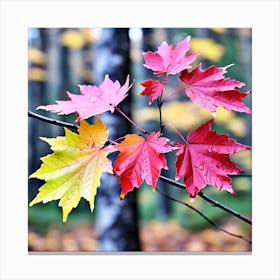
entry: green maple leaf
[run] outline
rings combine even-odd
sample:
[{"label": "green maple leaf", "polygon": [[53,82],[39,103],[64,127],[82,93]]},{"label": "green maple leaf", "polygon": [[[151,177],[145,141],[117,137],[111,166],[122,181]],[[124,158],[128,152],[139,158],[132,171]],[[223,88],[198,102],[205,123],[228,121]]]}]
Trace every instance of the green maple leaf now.
[{"label": "green maple leaf", "polygon": [[39,138],[51,145],[53,153],[41,158],[42,162],[41,166],[37,171],[30,175],[30,178],[36,178],[47,181],[40,189],[36,197],[30,202],[29,207],[37,203],[41,202],[45,203],[54,200],[60,199],[59,204],[63,212],[63,222],[66,222],[68,215],[73,208],[77,207],[81,197],[85,198],[90,204],[91,212],[94,208],[94,202],[97,189],[100,185],[100,179],[103,172],[112,173],[112,163],[106,156],[115,149],[110,145],[105,147],[104,145],[108,137],[108,132],[105,125],[98,116],[96,123],[93,125],[88,124],[85,120],[82,120],[77,134],[64,127],[66,136],[54,138]]}]

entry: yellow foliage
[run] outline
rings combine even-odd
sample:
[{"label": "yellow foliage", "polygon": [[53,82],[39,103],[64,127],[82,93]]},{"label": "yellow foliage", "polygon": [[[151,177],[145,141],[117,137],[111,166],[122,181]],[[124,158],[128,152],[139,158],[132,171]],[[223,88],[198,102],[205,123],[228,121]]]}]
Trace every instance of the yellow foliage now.
[{"label": "yellow foliage", "polygon": [[85,38],[81,32],[80,31],[68,30],[69,31],[65,31],[61,36],[61,40],[62,44],[68,47],[78,49],[84,46],[86,42]]},{"label": "yellow foliage", "polygon": [[[180,101],[174,101],[166,104],[162,106],[162,121],[165,123],[169,123],[173,125],[180,130],[184,130],[188,131],[194,129],[199,125],[213,117],[210,112],[203,108],[199,105],[188,101],[184,102]],[[239,137],[245,137],[247,134],[246,120],[244,118],[238,117],[235,112],[229,111],[221,107],[217,107],[215,121],[218,124],[223,125],[227,129]],[[134,113],[134,118],[137,123],[142,123],[153,120],[158,122],[159,118],[159,113],[157,107],[148,107],[146,108],[136,109]]]},{"label": "yellow foliage", "polygon": [[47,77],[47,71],[41,68],[37,67],[33,67],[28,70],[28,77],[29,81],[45,81]]},{"label": "yellow foliage", "polygon": [[38,49],[37,48],[29,47],[28,50],[28,58],[30,61],[31,62],[35,64],[45,65],[47,62],[47,55],[45,53]]},{"label": "yellow foliage", "polygon": [[240,177],[236,176],[238,177],[234,178],[234,186],[236,187],[234,187],[236,191],[243,191],[241,190],[245,191],[249,190],[251,186],[250,181],[251,180],[247,177]]},{"label": "yellow foliage", "polygon": [[159,116],[158,113],[158,109],[154,107],[145,107],[147,108],[136,109],[134,110],[133,115],[134,115],[133,119],[137,122],[142,123],[152,120],[157,120]]},{"label": "yellow foliage", "polygon": [[203,58],[208,59],[214,62],[218,62],[224,54],[225,51],[223,46],[215,42],[213,39],[209,38],[192,38],[191,45],[192,50],[195,51],[199,51],[200,53],[200,57]]},{"label": "yellow foliage", "polygon": [[[172,101],[162,106],[162,117],[163,117],[162,121],[170,123],[175,126],[181,130],[189,130],[194,128],[200,123],[205,120],[209,119],[211,115],[210,112],[207,116],[203,111],[206,111],[198,105],[191,102]],[[137,109],[134,116],[137,122],[144,122],[152,120],[158,120],[159,116],[158,107],[148,107],[150,108]]]},{"label": "yellow foliage", "polygon": [[239,137],[245,137],[247,134],[246,120],[244,118],[236,117],[231,119],[230,119],[225,126],[226,126],[226,128],[233,132],[233,133]]},{"label": "yellow foliage", "polygon": [[[245,137],[247,134],[246,120],[244,118],[238,117],[237,116],[235,112],[227,110],[222,107],[217,107],[216,112],[215,122],[218,124],[222,125],[227,129],[239,137]],[[206,110],[202,110],[201,112],[205,117],[207,119],[211,118],[211,114]]]},{"label": "yellow foliage", "polygon": [[66,46],[71,48],[78,49],[82,47],[87,43],[93,43],[97,40],[96,39],[93,35],[90,28],[81,28],[78,30],[68,30],[64,32],[61,36],[61,40],[62,44]]},{"label": "yellow foliage", "polygon": [[198,123],[200,123],[208,118],[201,114],[201,108],[199,105],[189,102],[183,102],[176,101],[169,103],[162,107],[163,119],[164,122],[168,122],[172,124],[178,128],[178,129],[185,130],[189,130],[197,126]]},{"label": "yellow foliage", "polygon": [[219,34],[223,34],[228,30],[225,28],[221,28],[215,27],[217,28],[208,28],[211,30]]},{"label": "yellow foliage", "polygon": [[232,156],[232,160],[240,165],[246,170],[251,170],[252,168],[252,150],[242,150],[244,151],[240,151]]},{"label": "yellow foliage", "polygon": [[215,122],[216,121],[218,123],[222,123],[220,124],[226,123],[230,120],[235,117],[235,113],[232,111],[227,110],[222,107],[217,107],[216,114]]}]

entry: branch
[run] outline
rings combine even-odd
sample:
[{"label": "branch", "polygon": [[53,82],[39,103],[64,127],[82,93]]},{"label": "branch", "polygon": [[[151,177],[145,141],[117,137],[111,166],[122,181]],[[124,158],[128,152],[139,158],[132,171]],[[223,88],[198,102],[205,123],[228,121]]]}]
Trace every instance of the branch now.
[{"label": "branch", "polygon": [[240,235],[232,233],[226,230],[220,226],[218,225],[207,217],[204,214],[194,207],[184,202],[178,200],[160,191],[156,188],[156,191],[167,198],[175,202],[177,202],[181,204],[186,206],[191,209],[197,213],[207,221],[213,226],[229,235],[233,236],[237,238],[239,238],[250,244],[252,244],[252,241],[247,239]]},{"label": "branch", "polygon": [[[252,221],[248,218],[234,210],[226,206],[211,198],[205,194],[201,191],[198,194],[201,198],[211,203],[213,205],[211,206],[217,207],[235,216],[249,224],[252,225]],[[161,180],[168,183],[173,185],[174,186],[182,189],[186,189],[185,185],[175,181],[171,179],[161,175],[159,177],[160,181]]]},{"label": "branch", "polygon": [[[209,197],[202,192],[200,191],[198,194],[201,198],[209,202],[214,206],[219,208],[233,215],[251,225],[252,225],[252,221],[248,218],[234,210],[233,210]],[[66,127],[75,130],[79,129],[76,125],[60,121],[42,116],[38,114],[36,114],[30,111],[28,111],[28,116],[51,124]],[[179,188],[185,189],[185,186],[182,184],[164,176],[160,175],[159,179],[172,185]],[[248,176],[250,175],[244,174],[244,176]],[[108,142],[112,142],[114,141],[110,141]]]},{"label": "branch", "polygon": [[231,209],[224,205],[214,200],[202,192],[200,191],[198,194],[200,197],[209,202],[213,205],[211,206],[217,207],[224,210],[228,212],[249,224],[252,225],[252,221],[248,218],[236,211],[232,209]]},{"label": "branch", "polygon": [[[77,131],[79,127],[79,126],[70,123],[57,120],[42,116],[42,115],[34,113],[35,112],[28,111],[28,116],[39,120],[44,122],[59,126],[64,127],[66,127],[74,131]],[[108,140],[105,144],[105,146],[109,144],[117,144],[116,141],[110,140]]]},{"label": "branch", "polygon": [[70,129],[77,130],[78,128],[78,126],[74,124],[69,123],[49,118],[43,116],[30,111],[28,111],[28,116],[45,122],[55,125],[69,128]]},{"label": "branch", "polygon": [[161,109],[162,105],[161,97],[160,96],[157,100],[159,113],[159,116],[160,130],[161,135],[162,133],[163,128],[162,123],[162,113]]}]

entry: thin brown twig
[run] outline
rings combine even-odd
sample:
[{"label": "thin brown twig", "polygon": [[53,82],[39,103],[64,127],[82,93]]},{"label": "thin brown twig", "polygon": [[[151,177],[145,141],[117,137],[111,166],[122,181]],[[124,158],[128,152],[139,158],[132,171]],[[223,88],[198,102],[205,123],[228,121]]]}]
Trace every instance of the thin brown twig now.
[{"label": "thin brown twig", "polygon": [[[217,207],[233,215],[247,223],[251,225],[252,225],[252,221],[250,219],[236,211],[230,208],[211,198],[205,194],[201,191],[197,194],[197,195],[208,202],[211,203],[212,206]],[[175,181],[167,177],[161,175],[160,174],[159,179],[174,186],[182,189],[186,189],[186,186],[183,184]]]},{"label": "thin brown twig", "polygon": [[194,207],[190,205],[189,204],[176,199],[168,195],[163,192],[158,190],[158,188],[156,188],[156,191],[167,198],[173,201],[181,204],[186,206],[191,209],[197,213],[209,223],[213,226],[227,234],[237,238],[239,238],[250,244],[252,244],[252,241],[250,240],[248,240],[242,236],[234,233],[232,233],[226,230],[217,224],[207,217],[200,211]]},{"label": "thin brown twig", "polygon": [[57,120],[46,117],[39,114],[33,113],[35,112],[28,111],[28,116],[45,122],[59,126],[66,127],[70,129],[78,130],[78,126],[74,124],[69,123]]}]

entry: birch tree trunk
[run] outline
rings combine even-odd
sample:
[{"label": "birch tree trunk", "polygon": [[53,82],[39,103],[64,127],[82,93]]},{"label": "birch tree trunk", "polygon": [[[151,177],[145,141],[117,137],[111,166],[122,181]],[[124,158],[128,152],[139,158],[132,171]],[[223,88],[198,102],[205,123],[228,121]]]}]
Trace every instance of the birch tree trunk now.
[{"label": "birch tree trunk", "polygon": [[[98,190],[97,205],[97,226],[99,234],[100,248],[101,251],[140,251],[140,244],[138,232],[138,222],[136,198],[136,192],[132,192],[127,195],[124,200],[119,200],[120,188],[118,178],[111,175],[103,174],[101,186]],[[94,60],[95,74],[95,83],[98,85],[103,81],[106,74],[109,74],[111,80],[117,80],[123,85],[130,69],[129,50],[130,45],[129,42],[128,29],[123,28],[117,29],[106,28],[102,30],[96,48],[96,59]],[[116,111],[113,115],[109,112],[102,115],[102,120],[105,122],[110,133],[110,139],[116,139],[130,132],[130,124],[120,115]],[[119,106],[128,116],[130,114],[131,105],[129,95]],[[114,162],[116,155],[115,153],[110,159]]]}]

